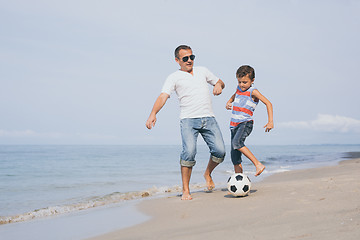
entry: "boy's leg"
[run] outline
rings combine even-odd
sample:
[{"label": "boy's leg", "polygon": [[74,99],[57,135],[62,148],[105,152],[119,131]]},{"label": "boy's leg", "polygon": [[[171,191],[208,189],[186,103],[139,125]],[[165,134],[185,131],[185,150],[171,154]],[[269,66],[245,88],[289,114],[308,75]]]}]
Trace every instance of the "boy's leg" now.
[{"label": "boy's leg", "polygon": [[239,150],[235,149],[231,146],[231,159],[234,166],[234,169],[235,173],[243,173],[242,163],[242,159],[241,157],[242,153]]},{"label": "boy's leg", "polygon": [[190,183],[190,179],[192,171],[192,167],[189,167],[181,166],[182,183],[183,187],[182,192],[183,192],[181,200],[191,200],[192,198],[190,194],[189,183]]},{"label": "boy's leg", "polygon": [[[241,153],[243,154],[255,165],[256,169],[255,177],[259,175],[264,171],[265,167],[262,163],[258,161],[254,155],[251,152],[245,145],[244,143],[247,137],[248,136],[249,136],[252,131],[253,127],[253,123],[254,122],[250,121],[248,122],[243,122],[238,125],[233,131],[234,131],[234,135],[232,141],[232,146],[234,149],[234,155],[236,155],[236,151],[240,151],[237,153]],[[238,163],[233,161],[234,167],[235,168],[239,168],[234,165],[238,165]]]},{"label": "boy's leg", "polygon": [[241,163],[239,164],[234,165],[234,169],[235,173],[243,173],[242,163],[241,165]]},{"label": "boy's leg", "polygon": [[[239,139],[235,138],[236,135],[239,129],[239,126],[237,127],[230,129],[231,135],[231,153],[230,151],[231,156],[231,160],[234,166],[234,169],[235,173],[243,173],[243,169],[241,164],[242,162],[242,156],[241,158],[242,153],[233,147],[236,146]],[[240,128],[240,132],[244,130]]]},{"label": "boy's leg", "polygon": [[256,169],[255,177],[261,174],[264,171],[265,167],[262,163],[257,160],[257,159],[252,153],[246,146],[243,147],[239,149],[238,150],[242,153],[255,165]]}]

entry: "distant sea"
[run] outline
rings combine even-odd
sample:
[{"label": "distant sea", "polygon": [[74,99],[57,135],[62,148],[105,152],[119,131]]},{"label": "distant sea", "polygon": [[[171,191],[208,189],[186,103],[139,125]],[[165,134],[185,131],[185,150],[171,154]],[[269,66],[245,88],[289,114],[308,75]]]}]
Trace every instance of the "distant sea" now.
[{"label": "distant sea", "polygon": [[[171,195],[177,195],[181,193],[181,184],[179,158],[181,146],[157,146],[94,145],[89,146],[71,145],[0,145],[0,223],[4,224],[25,221],[80,211],[144,198]],[[254,178],[255,168],[245,156],[243,162],[245,172],[253,182],[259,181],[272,174],[291,170],[333,165],[347,157],[346,152],[360,152],[360,145],[295,145],[290,146],[248,146],[262,163],[266,165],[266,169],[260,177]],[[207,147],[199,144],[197,157],[191,180],[191,191],[200,191],[205,189],[203,174],[209,158],[209,152]],[[233,172],[233,167],[228,153],[224,162],[215,169],[213,177],[217,187],[225,187],[227,179]],[[231,149],[227,145],[227,152]]]}]

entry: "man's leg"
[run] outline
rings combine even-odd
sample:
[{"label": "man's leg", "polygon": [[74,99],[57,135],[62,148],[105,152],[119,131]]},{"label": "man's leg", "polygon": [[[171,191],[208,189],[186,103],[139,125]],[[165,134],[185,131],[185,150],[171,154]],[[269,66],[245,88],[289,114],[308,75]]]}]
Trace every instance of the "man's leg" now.
[{"label": "man's leg", "polygon": [[210,150],[211,155],[206,169],[204,175],[206,181],[207,189],[210,191],[214,189],[215,185],[211,176],[211,174],[214,169],[219,163],[223,162],[225,155],[225,147],[221,132],[219,127],[214,117],[210,117],[206,119],[206,123],[204,128],[200,132],[204,140],[208,146]]},{"label": "man's leg", "polygon": [[182,144],[183,148],[182,152],[180,156],[181,174],[182,179],[183,191],[182,200],[191,200],[192,198],[190,194],[189,184],[192,171],[192,167],[195,165],[196,145],[198,134],[198,130],[196,130],[196,126],[200,120],[198,119],[182,119],[180,123],[182,139]]},{"label": "man's leg", "polygon": [[211,176],[211,174],[214,169],[219,163],[214,162],[210,156],[210,158],[207,167],[204,174],[204,178],[205,178],[208,191],[210,191],[214,189],[215,187],[215,185]]},{"label": "man's leg", "polygon": [[189,183],[190,183],[190,179],[192,171],[192,167],[189,167],[181,166],[181,170],[182,180],[183,188],[182,200],[191,200],[192,198],[190,194]]}]

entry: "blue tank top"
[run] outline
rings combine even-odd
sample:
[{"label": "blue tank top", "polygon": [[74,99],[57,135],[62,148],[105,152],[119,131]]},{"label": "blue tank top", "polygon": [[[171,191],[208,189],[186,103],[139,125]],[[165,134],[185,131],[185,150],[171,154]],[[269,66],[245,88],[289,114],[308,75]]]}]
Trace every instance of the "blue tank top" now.
[{"label": "blue tank top", "polygon": [[252,91],[256,89],[255,87],[251,87],[247,90],[246,91],[242,91],[238,85],[233,104],[233,107],[230,124],[230,128],[234,128],[235,127],[242,122],[251,121],[253,120],[253,113],[258,103],[258,101],[255,102],[252,97]]}]

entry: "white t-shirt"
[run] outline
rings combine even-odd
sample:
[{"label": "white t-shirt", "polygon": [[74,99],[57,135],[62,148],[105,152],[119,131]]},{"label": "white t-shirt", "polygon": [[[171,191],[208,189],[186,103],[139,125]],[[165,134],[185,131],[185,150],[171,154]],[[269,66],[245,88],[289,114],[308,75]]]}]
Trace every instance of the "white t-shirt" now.
[{"label": "white t-shirt", "polygon": [[174,90],[178,97],[180,105],[180,119],[187,118],[191,118],[210,117],[214,116],[212,108],[211,96],[209,90],[209,85],[207,84],[215,85],[219,79],[205,67],[193,67],[193,75],[187,72],[179,70],[169,75],[164,84],[161,92],[170,95]]}]

